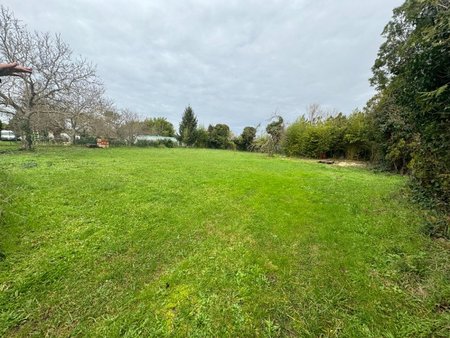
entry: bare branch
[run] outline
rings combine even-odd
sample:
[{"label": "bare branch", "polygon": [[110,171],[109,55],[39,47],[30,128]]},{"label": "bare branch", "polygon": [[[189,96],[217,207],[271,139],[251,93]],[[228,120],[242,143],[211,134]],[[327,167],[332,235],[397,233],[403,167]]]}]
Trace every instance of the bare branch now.
[{"label": "bare branch", "polygon": [[95,67],[90,63],[81,57],[75,58],[69,46],[61,39],[60,35],[52,35],[38,32],[30,33],[24,25],[14,17],[13,13],[4,7],[0,5],[0,59],[12,62],[16,61],[33,68],[33,73],[26,77],[9,77],[0,84],[0,106],[4,107],[1,112],[10,114],[16,119],[22,121],[19,125],[23,126],[24,133],[31,133],[33,115],[38,119],[44,118],[46,126],[50,123],[48,119],[49,114],[55,114],[54,123],[65,130],[65,123],[61,111],[74,121],[74,117],[91,109],[103,94],[103,88],[96,76]]}]

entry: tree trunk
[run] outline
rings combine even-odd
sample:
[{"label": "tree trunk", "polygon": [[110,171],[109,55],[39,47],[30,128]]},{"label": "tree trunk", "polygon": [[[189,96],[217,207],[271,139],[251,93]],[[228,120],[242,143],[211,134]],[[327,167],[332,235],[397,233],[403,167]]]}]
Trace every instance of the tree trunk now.
[{"label": "tree trunk", "polygon": [[76,136],[77,124],[74,120],[75,119],[71,119],[70,123],[71,123],[72,136],[71,134],[72,145],[75,145],[76,140]]},{"label": "tree trunk", "polygon": [[33,146],[33,142],[31,124],[31,120],[30,122],[31,116],[24,116],[23,119],[22,124],[22,128],[21,128],[25,134],[25,138],[24,147],[26,150],[31,150]]}]

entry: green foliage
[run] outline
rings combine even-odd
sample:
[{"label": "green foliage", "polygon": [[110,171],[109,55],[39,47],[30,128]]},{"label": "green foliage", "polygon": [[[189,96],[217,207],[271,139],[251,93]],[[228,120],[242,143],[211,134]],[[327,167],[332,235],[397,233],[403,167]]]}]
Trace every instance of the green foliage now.
[{"label": "green foliage", "polygon": [[208,143],[209,135],[207,130],[202,126],[198,128],[197,127],[196,135],[196,139],[195,146],[198,148],[206,148],[208,147]]},{"label": "green foliage", "polygon": [[171,140],[137,140],[134,144],[138,147],[148,147],[167,148],[173,148],[177,146],[176,143]]},{"label": "green foliage", "polygon": [[[439,211],[435,211],[433,212],[429,212],[429,214],[425,221],[424,220],[423,230],[425,234],[434,238],[445,238],[448,240],[450,237],[450,216],[443,214]],[[420,197],[420,192],[415,195]],[[433,207],[435,206],[430,206]]]},{"label": "green foliage", "polygon": [[331,116],[326,119],[320,118],[316,118],[312,121],[307,119],[303,116],[287,128],[285,137],[283,141],[283,150],[290,156],[298,156],[316,158],[324,158],[328,157],[367,160],[372,158],[374,140],[371,129],[371,124],[367,115],[361,112],[356,111],[347,117],[342,114],[335,116]]},{"label": "green foliage", "polygon": [[241,135],[237,138],[234,141],[236,145],[238,150],[247,151],[252,151],[252,147],[254,139],[255,139],[257,130],[253,127],[245,127]]},{"label": "green foliage", "polygon": [[208,144],[210,148],[217,149],[232,149],[232,143],[230,138],[231,134],[229,126],[225,124],[217,124],[214,126],[209,125],[208,130]]},{"label": "green foliage", "polygon": [[74,144],[76,145],[80,145],[95,144],[97,143],[97,138],[95,137],[85,136],[80,137],[80,138],[75,140]]},{"label": "green foliage", "polygon": [[343,143],[345,150],[345,157],[349,159],[361,159],[368,160],[373,158],[374,133],[370,119],[366,113],[355,111],[348,117],[346,125],[342,125],[341,128],[345,130],[343,141]]},{"label": "green foliage", "polygon": [[196,136],[197,130],[197,119],[191,107],[189,106],[185,108],[185,110],[179,128],[179,137],[181,142],[188,146],[192,146],[195,144],[197,135]]},{"label": "green foliage", "polygon": [[381,136],[379,139],[385,160],[396,170],[401,172],[409,170],[413,182],[425,195],[434,200],[438,208],[449,210],[450,198],[450,95],[449,91],[450,79],[450,4],[443,0],[407,0],[403,5],[395,9],[393,19],[389,22],[384,31],[385,42],[381,46],[373,70],[372,84],[378,89],[378,94],[368,107]]},{"label": "green foliage", "polygon": [[267,154],[272,155],[281,151],[281,142],[284,135],[285,128],[284,127],[284,121],[282,117],[277,115],[273,119],[266,127],[266,131],[269,136],[269,141],[266,145]]},{"label": "green foliage", "polygon": [[157,117],[153,118],[150,118],[143,121],[144,129],[143,127],[143,132],[148,135],[161,136],[170,137],[174,137],[175,135],[175,130],[173,124],[169,122],[166,118],[162,117]]},{"label": "green foliage", "polygon": [[113,139],[109,139],[109,145],[112,147],[121,147],[128,146],[129,144],[126,140],[117,138],[111,138]]}]

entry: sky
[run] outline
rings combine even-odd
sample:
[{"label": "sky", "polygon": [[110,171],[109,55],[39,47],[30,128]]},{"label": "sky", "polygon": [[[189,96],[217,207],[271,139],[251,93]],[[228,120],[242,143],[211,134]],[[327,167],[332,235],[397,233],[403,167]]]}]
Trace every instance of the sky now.
[{"label": "sky", "polygon": [[185,106],[191,105],[201,125],[225,123],[238,135],[245,126],[265,125],[276,112],[288,122],[293,122],[306,111],[309,104],[318,103],[324,108],[349,114],[356,108],[362,108],[374,92],[368,81],[378,49],[383,41],[381,32],[392,15],[392,10],[403,2],[398,0],[174,0],[21,0],[1,0],[29,29],[44,32],[59,33],[77,55],[81,55],[97,65],[97,73],[105,84],[107,96],[113,100],[118,108],[128,108],[143,117],[166,117],[177,129]]}]

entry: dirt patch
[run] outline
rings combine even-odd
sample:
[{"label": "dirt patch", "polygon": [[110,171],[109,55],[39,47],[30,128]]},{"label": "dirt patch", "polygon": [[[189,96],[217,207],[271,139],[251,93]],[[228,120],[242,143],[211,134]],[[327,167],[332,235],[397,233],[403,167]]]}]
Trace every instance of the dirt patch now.
[{"label": "dirt patch", "polygon": [[358,161],[336,161],[334,165],[340,166],[343,167],[365,167],[368,165],[364,162]]}]

